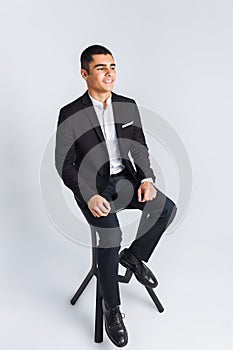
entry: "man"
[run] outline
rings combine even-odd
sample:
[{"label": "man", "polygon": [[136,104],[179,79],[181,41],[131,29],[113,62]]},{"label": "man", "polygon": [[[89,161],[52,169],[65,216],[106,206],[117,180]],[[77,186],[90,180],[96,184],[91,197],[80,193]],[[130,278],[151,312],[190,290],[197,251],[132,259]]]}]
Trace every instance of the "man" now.
[{"label": "man", "polygon": [[[60,110],[56,141],[56,167],[66,186],[71,189],[78,204],[89,224],[96,228],[99,239],[97,254],[100,281],[103,297],[103,307],[105,319],[106,331],[110,339],[116,346],[121,347],[126,345],[128,341],[128,336],[120,310],[120,298],[118,282],[118,261],[124,266],[131,269],[140,283],[151,288],[157,287],[157,280],[146,264],[163,233],[174,218],[176,211],[176,205],[158,189],[154,185],[155,177],[150,165],[148,150],[141,124],[138,108],[134,100],[112,93],[116,77],[116,67],[112,53],[104,47],[99,45],[92,45],[83,51],[81,55],[81,74],[87,85],[87,90],[83,95]],[[121,231],[117,217],[116,212],[124,208],[138,209],[147,215],[142,215],[137,235],[128,249],[124,249],[119,255],[121,239]]]}]

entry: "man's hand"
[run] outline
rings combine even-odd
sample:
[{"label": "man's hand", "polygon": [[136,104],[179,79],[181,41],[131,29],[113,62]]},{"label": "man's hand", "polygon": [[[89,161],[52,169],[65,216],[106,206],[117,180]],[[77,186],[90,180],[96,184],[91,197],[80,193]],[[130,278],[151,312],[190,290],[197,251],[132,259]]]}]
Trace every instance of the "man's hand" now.
[{"label": "man's hand", "polygon": [[156,197],[157,191],[153,184],[152,183],[148,181],[145,181],[140,184],[140,185],[137,192],[138,196],[138,201],[141,202],[145,202],[149,200],[153,200]]},{"label": "man's hand", "polygon": [[89,209],[94,217],[96,217],[107,216],[109,213],[111,208],[109,202],[103,197],[97,194],[93,196],[92,196],[87,203]]}]

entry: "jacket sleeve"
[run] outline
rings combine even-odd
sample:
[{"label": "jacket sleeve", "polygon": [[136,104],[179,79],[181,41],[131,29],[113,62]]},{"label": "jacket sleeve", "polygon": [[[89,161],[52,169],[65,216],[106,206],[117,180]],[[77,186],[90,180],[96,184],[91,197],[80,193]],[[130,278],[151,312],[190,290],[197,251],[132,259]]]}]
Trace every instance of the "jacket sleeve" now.
[{"label": "jacket sleeve", "polygon": [[76,199],[83,207],[88,202],[89,198],[96,194],[96,190],[88,185],[78,172],[76,165],[76,152],[74,134],[72,128],[71,122],[69,116],[67,119],[64,115],[62,108],[59,115],[56,134],[55,157],[55,165],[59,175],[62,179],[65,185],[73,192]]},{"label": "jacket sleeve", "polygon": [[139,180],[140,181],[146,178],[152,178],[154,182],[155,180],[155,176],[153,171],[150,165],[149,155],[148,148],[143,131],[142,126],[140,115],[136,102],[134,105],[135,107],[134,115],[135,119],[134,133],[133,140],[131,148],[131,154],[133,158],[137,172],[137,176]]}]

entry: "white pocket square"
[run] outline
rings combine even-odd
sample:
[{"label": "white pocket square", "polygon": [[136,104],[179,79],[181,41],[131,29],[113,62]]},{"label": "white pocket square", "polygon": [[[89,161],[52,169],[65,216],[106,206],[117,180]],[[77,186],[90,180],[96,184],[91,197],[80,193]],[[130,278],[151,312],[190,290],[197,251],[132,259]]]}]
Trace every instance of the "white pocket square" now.
[{"label": "white pocket square", "polygon": [[130,122],[122,125],[122,129],[123,128],[127,127],[133,124],[134,122],[134,120]]}]

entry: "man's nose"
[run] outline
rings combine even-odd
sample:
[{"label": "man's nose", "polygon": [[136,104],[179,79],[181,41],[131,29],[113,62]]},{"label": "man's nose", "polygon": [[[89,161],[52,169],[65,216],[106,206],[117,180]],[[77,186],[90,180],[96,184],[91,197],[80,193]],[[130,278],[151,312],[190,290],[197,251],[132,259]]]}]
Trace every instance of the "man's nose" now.
[{"label": "man's nose", "polygon": [[110,68],[106,68],[106,75],[107,75],[111,76],[112,74],[112,72]]}]

